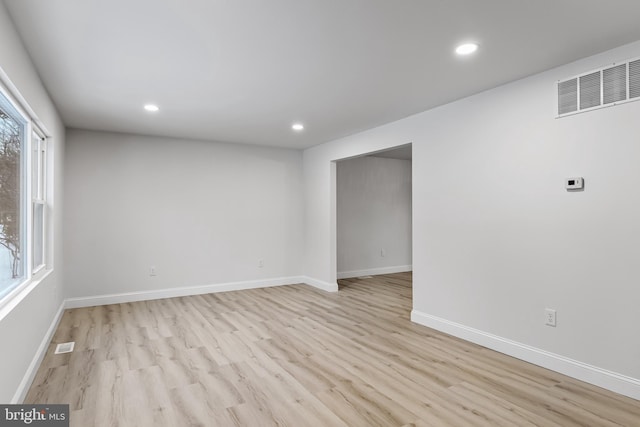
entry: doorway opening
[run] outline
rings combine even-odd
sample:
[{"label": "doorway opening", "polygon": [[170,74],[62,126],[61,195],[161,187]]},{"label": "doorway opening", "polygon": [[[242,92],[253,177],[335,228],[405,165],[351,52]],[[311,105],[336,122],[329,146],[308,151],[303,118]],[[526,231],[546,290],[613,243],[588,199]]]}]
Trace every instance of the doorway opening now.
[{"label": "doorway opening", "polygon": [[[336,217],[336,275],[340,291],[357,285],[374,286],[384,284],[386,290],[391,285],[398,285],[398,291],[412,285],[412,148],[411,143],[382,151],[365,154],[357,157],[336,161],[336,197],[335,201]],[[399,293],[412,295],[410,288],[407,294],[406,289]]]}]

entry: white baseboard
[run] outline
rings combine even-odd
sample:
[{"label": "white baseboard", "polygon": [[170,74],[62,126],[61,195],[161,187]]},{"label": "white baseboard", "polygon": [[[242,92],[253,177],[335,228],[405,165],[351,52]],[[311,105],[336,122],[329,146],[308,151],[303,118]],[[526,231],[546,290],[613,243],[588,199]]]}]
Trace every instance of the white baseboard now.
[{"label": "white baseboard", "polygon": [[328,292],[338,292],[338,283],[332,283],[323,281],[306,276],[302,276],[301,279],[302,283],[315,287]]},{"label": "white baseboard", "polygon": [[339,272],[337,274],[337,278],[341,279],[373,275],[389,274],[412,271],[412,265],[403,265],[397,266],[385,267],[351,271]]},{"label": "white baseboard", "polygon": [[307,278],[299,276],[226,283],[200,286],[174,288],[114,294],[75,298],[70,298],[65,301],[65,308],[75,308],[114,304],[151,300],[178,297],[242,290],[288,285],[304,283]]},{"label": "white baseboard", "polygon": [[62,302],[52,321],[50,326],[42,340],[18,388],[11,401],[11,404],[21,404],[24,400],[34,379],[40,365],[46,354],[49,345],[58,326],[64,312],[64,302]]},{"label": "white baseboard", "polygon": [[508,355],[586,382],[635,399],[640,400],[640,380],[565,357],[472,328],[415,310],[411,314],[411,321],[420,324]]}]

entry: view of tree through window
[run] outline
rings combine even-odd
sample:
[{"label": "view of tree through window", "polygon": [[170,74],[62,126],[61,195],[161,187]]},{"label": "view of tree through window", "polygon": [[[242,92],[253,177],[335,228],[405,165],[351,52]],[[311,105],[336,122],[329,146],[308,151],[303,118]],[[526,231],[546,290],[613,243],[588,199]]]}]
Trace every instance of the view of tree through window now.
[{"label": "view of tree through window", "polygon": [[25,128],[24,124],[18,122],[6,111],[0,105],[0,298],[11,289],[13,284],[20,282],[24,275],[22,235],[21,188],[21,155]]}]

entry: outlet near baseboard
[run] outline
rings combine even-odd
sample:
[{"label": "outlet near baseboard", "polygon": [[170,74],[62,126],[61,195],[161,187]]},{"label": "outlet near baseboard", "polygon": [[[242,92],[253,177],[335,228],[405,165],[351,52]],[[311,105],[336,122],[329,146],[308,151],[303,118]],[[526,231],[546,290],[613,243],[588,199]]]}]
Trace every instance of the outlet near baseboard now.
[{"label": "outlet near baseboard", "polygon": [[547,308],[545,311],[545,324],[549,326],[556,327],[556,310]]}]

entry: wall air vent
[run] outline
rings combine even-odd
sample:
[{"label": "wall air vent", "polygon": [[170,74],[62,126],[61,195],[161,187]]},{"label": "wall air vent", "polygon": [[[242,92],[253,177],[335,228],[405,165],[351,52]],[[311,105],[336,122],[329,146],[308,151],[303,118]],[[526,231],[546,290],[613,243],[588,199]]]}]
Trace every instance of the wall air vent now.
[{"label": "wall air vent", "polygon": [[631,99],[640,97],[640,60],[636,60],[629,63],[629,98]]},{"label": "wall air vent", "polygon": [[574,78],[558,83],[558,114],[561,115],[578,111],[578,78]]},{"label": "wall air vent", "polygon": [[558,117],[596,109],[630,101],[640,100],[640,58],[622,63],[614,64],[557,82],[558,109],[557,113]]},{"label": "wall air vent", "polygon": [[627,67],[625,63],[611,68],[604,69],[602,77],[603,83],[603,104],[610,104],[616,102],[624,101],[627,96]]},{"label": "wall air vent", "polygon": [[579,78],[579,88],[580,110],[584,110],[602,105],[601,98],[601,73],[599,70],[598,72],[585,75]]}]

